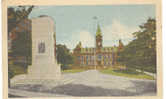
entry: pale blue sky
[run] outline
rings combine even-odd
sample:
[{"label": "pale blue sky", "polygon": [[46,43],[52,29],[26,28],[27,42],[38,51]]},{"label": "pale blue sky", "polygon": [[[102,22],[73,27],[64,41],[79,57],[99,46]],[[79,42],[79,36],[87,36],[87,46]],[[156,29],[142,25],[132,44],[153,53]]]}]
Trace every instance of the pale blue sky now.
[{"label": "pale blue sky", "polygon": [[103,5],[99,6],[39,6],[34,9],[30,15],[30,18],[35,17],[42,15],[46,15],[51,16],[54,20],[56,24],[56,42],[59,44],[63,44],[67,45],[68,48],[73,49],[79,41],[81,41],[84,48],[85,47],[94,47],[95,41],[94,43],[95,38],[95,34],[97,21],[93,19],[94,15],[98,17],[98,21],[101,27],[102,32],[103,36],[103,45],[106,46],[110,46],[117,45],[119,39],[123,39],[121,40],[126,44],[133,39],[132,34],[134,32],[138,30],[139,28],[138,26],[145,22],[148,18],[149,17],[155,18],[155,6],[153,5],[108,5],[106,6]]}]

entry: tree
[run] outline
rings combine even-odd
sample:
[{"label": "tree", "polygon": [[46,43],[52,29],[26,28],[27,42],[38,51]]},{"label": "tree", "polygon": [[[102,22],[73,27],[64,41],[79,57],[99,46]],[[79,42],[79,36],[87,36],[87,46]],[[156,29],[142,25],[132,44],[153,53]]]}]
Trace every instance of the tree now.
[{"label": "tree", "polygon": [[58,63],[60,63],[62,67],[63,71],[65,69],[68,69],[70,64],[73,64],[74,59],[73,58],[72,54],[71,54],[69,49],[64,45],[59,44],[57,45],[56,46],[56,51],[57,59]]},{"label": "tree", "polygon": [[[13,51],[11,51],[13,55],[24,55],[28,56],[26,54],[30,55],[31,51],[28,49],[32,49],[30,48],[31,46],[31,31],[28,31],[21,29],[20,28],[18,25],[26,25],[24,24],[20,24],[21,22],[24,23],[23,21],[26,19],[28,19],[28,17],[34,7],[35,6],[20,6],[16,7],[13,8],[13,7],[8,8],[8,33],[8,37],[10,37],[9,35],[11,35],[15,33],[16,36],[17,34],[16,39],[12,40],[12,48],[11,50]],[[20,30],[18,31],[23,30],[20,32],[10,32],[14,29],[16,29],[16,28]],[[28,26],[27,28],[29,28]]]},{"label": "tree", "polygon": [[27,19],[29,15],[34,7],[35,6],[18,6],[17,8],[11,7],[8,8],[8,32],[9,34],[11,30],[16,27],[18,23],[24,19]]},{"label": "tree", "polygon": [[[12,41],[12,45],[10,53],[7,55],[14,57],[11,59],[17,58],[14,56],[23,56],[27,57],[28,60],[31,56],[31,32],[29,31],[24,31],[22,32],[14,32],[17,36],[17,38],[13,40]],[[11,31],[14,29],[19,28],[18,25],[21,22],[26,19],[28,19],[28,17],[34,7],[35,6],[19,6],[17,7],[9,7],[8,10],[8,37],[10,37],[10,35],[13,35]],[[14,66],[13,64],[9,64],[8,69],[8,74],[9,88],[10,86],[10,79],[15,76],[15,73],[14,73],[16,70],[10,68],[15,68],[12,66]],[[31,62],[27,62],[29,63],[25,65],[31,64]],[[11,60],[8,62],[12,61],[14,60]]]},{"label": "tree", "polygon": [[9,67],[8,72],[8,86],[10,89],[10,80],[13,76],[14,78],[14,73]]},{"label": "tree", "polygon": [[141,30],[134,33],[133,32],[133,36],[136,38],[134,40],[129,43],[129,44],[125,46],[122,52],[120,52],[119,60],[118,61],[130,68],[135,68],[143,70],[141,71],[147,70],[145,71],[156,72],[156,23],[155,19],[149,18],[146,23],[143,24],[139,26]]}]

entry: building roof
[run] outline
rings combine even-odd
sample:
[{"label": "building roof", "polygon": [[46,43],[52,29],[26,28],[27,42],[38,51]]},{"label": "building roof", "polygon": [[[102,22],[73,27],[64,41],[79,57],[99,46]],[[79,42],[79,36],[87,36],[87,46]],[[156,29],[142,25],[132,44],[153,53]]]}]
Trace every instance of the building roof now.
[{"label": "building roof", "polygon": [[101,52],[112,52],[113,51],[113,47],[103,47],[101,50]]},{"label": "building roof", "polygon": [[[102,50],[101,51],[102,53],[107,52],[111,52],[109,53],[114,52],[118,51],[118,48],[117,47],[104,47],[100,49]],[[97,48],[81,48],[81,53],[95,53],[96,49]]]},{"label": "building roof", "polygon": [[94,53],[96,49],[94,48],[81,48],[81,53]]}]

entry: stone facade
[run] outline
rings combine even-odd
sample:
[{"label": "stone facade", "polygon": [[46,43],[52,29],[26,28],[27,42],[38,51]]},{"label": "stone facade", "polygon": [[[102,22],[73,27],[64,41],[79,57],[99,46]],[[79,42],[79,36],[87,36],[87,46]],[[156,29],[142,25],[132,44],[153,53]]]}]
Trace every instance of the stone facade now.
[{"label": "stone facade", "polygon": [[96,46],[93,48],[83,48],[81,44],[81,42],[78,43],[73,52],[73,55],[76,57],[74,65],[75,63],[75,65],[84,66],[113,66],[117,64],[117,53],[123,48],[123,44],[121,40],[119,40],[119,44],[118,46],[108,47],[103,47],[103,45],[102,40],[103,42],[102,33],[99,25],[97,26],[96,37]]}]

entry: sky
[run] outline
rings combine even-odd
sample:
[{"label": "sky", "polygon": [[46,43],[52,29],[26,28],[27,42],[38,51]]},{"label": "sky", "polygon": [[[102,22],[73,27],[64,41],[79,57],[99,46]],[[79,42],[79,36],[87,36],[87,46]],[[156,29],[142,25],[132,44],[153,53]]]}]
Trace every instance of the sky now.
[{"label": "sky", "polygon": [[[55,23],[56,39],[56,43],[59,44],[65,44],[69,49],[73,49],[77,45],[80,40],[81,42],[83,47],[94,47],[95,45],[95,37],[97,25],[98,24],[100,25],[103,37],[103,46],[111,46],[118,45],[118,41],[120,38],[125,45],[129,43],[130,41],[134,39],[133,35],[131,34],[134,32],[139,31],[139,25],[140,25],[146,22],[146,21],[149,17],[154,18],[155,18],[155,6],[153,5],[95,5],[91,6],[87,5],[89,6],[38,6],[33,9],[29,17],[33,18],[37,17],[41,15],[47,15],[53,18]],[[97,19],[93,18],[97,16]]]}]

